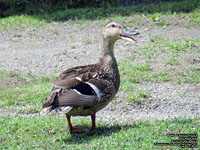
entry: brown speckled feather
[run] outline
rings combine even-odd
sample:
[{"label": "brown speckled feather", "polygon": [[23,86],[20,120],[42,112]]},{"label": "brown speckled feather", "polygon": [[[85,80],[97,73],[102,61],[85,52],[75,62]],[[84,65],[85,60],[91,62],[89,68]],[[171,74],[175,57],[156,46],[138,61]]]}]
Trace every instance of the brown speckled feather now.
[{"label": "brown speckled feather", "polygon": [[[71,68],[67,70],[60,74],[59,78],[53,83],[54,85],[55,86],[69,88],[73,87],[81,83],[82,82],[86,82],[96,77],[95,75],[98,71],[99,67],[98,64],[92,64],[94,65],[80,66]],[[81,79],[81,81],[77,79],[77,78]]]}]

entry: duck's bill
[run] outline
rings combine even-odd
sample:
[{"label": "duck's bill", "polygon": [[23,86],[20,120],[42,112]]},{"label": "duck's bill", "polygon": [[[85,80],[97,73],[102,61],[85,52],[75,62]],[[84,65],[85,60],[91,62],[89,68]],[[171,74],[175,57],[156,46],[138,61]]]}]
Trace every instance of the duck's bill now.
[{"label": "duck's bill", "polygon": [[125,35],[120,35],[120,38],[131,42],[137,43],[137,41],[132,37]]},{"label": "duck's bill", "polygon": [[140,33],[136,31],[132,31],[126,28],[124,28],[122,34],[120,36],[121,39],[123,39],[127,40],[131,42],[135,42],[133,43],[138,42],[132,37],[131,36],[137,35]]}]

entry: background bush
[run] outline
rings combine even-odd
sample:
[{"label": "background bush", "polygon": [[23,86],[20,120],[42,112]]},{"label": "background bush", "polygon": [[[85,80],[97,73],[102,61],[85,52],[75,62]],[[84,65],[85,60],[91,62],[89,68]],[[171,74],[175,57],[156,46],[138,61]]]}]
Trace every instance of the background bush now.
[{"label": "background bush", "polygon": [[59,10],[63,10],[69,8],[76,8],[95,7],[102,7],[119,6],[117,5],[123,6],[127,6],[132,5],[141,4],[158,3],[162,1],[173,1],[171,0],[0,0],[0,17],[5,17],[13,15],[26,14],[35,14],[35,15],[43,13],[50,13]]},{"label": "background bush", "polygon": [[4,17],[12,15],[20,14],[24,13],[29,14],[37,14],[47,12],[51,12],[68,8],[72,8],[89,7],[99,7],[116,6],[117,4],[117,0],[0,0],[0,17]]}]

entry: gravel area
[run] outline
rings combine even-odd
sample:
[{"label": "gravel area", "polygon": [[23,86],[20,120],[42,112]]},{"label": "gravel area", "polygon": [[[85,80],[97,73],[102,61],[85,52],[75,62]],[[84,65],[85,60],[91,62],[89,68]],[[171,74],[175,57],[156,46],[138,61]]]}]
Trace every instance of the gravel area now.
[{"label": "gravel area", "polygon": [[[126,100],[122,99],[123,95],[115,101],[112,101],[110,105],[96,115],[99,117],[104,116],[103,120],[107,121],[112,120],[113,122],[117,122],[121,124],[126,123],[131,123],[135,121],[146,120],[151,120],[149,121],[155,120],[168,119],[178,117],[194,117],[200,115],[200,84],[192,85],[189,84],[179,85],[171,83],[147,83],[145,86],[140,84],[136,86],[140,87],[143,86],[145,90],[149,91],[150,95],[149,102],[144,105],[131,104],[126,102]],[[180,96],[177,93],[179,92],[184,94]]]},{"label": "gravel area", "polygon": [[[12,70],[20,72],[33,72],[33,74],[40,74],[42,73],[48,75],[57,74],[72,66],[96,63],[101,55],[101,48],[102,40],[101,36],[102,28],[99,24],[99,21],[92,21],[80,24],[74,24],[67,22],[55,22],[46,24],[44,27],[38,28],[29,28],[17,30],[0,31],[0,70]],[[97,120],[110,123],[131,123],[139,120],[145,120],[168,119],[181,116],[190,117],[200,116],[200,83],[190,84],[176,84],[172,82],[163,83],[151,82],[143,82],[145,83],[136,84],[136,88],[140,88],[148,91],[149,100],[145,105],[131,104],[126,101],[124,97],[124,93],[120,92],[118,94],[118,98],[114,100],[105,108],[97,113]],[[170,39],[189,38],[200,38],[200,27],[194,24],[187,26],[184,25],[184,19],[177,20],[165,30],[157,26],[153,28],[148,24],[148,20],[143,25],[136,25],[141,34],[137,37],[139,46],[147,45],[151,36],[163,34]],[[127,43],[125,45],[123,41],[118,41],[115,47],[115,53],[117,60],[129,55],[130,52],[125,49],[133,49],[137,46]],[[4,110],[1,110],[1,114],[6,115],[15,115],[15,113],[8,112]],[[160,66],[156,62],[155,65]]]}]

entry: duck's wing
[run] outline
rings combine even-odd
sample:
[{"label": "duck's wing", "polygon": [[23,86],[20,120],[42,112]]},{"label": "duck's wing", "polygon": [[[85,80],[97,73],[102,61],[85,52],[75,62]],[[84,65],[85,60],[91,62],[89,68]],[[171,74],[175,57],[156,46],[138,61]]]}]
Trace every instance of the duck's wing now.
[{"label": "duck's wing", "polygon": [[[54,110],[57,111],[57,109],[59,113],[66,113],[71,110],[72,107],[78,107],[83,106],[81,107],[88,106],[92,106],[98,103],[98,98],[95,94],[93,95],[89,95],[83,94],[78,91],[75,89],[60,89],[54,88],[51,93],[47,99],[46,103],[43,105],[43,109],[41,113],[43,114],[48,113]],[[59,109],[62,108],[63,108],[63,110]],[[66,111],[67,110],[69,111]]]},{"label": "duck's wing", "polygon": [[66,88],[71,88],[76,86],[80,84],[81,83],[86,82],[90,80],[95,77],[95,75],[98,71],[98,64],[92,64],[94,65],[80,66],[71,68],[61,73],[59,77],[56,81],[55,80],[53,84],[55,87]]},{"label": "duck's wing", "polygon": [[[97,87],[91,83],[89,82],[96,79],[98,72],[98,65],[94,64],[96,65],[81,66],[72,68],[65,71],[64,71],[54,83],[54,87],[46,102],[43,106],[43,110],[42,113],[47,113],[58,108],[59,107],[64,107],[71,108],[74,106],[92,106],[98,103],[101,97],[100,98],[101,95]],[[71,110],[72,109],[67,109],[67,111]]]}]

